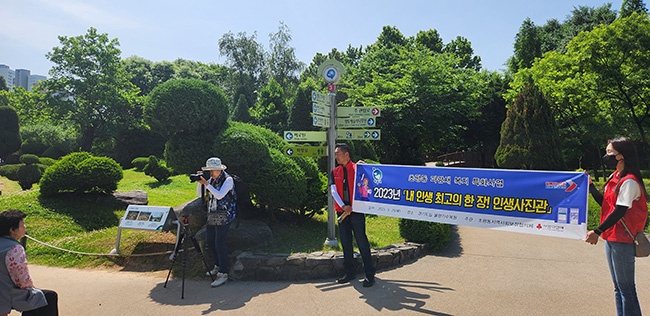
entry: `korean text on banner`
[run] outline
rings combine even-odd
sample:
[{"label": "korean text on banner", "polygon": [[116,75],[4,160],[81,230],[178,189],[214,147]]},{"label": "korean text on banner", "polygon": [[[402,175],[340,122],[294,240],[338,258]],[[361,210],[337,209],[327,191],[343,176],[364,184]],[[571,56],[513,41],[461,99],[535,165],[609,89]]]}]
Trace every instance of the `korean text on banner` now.
[{"label": "korean text on banner", "polygon": [[355,189],[353,206],[355,212],[429,221],[465,226],[471,226],[524,233],[568,238],[583,239],[587,231],[588,175],[578,172],[534,171],[460,168],[357,164]]}]

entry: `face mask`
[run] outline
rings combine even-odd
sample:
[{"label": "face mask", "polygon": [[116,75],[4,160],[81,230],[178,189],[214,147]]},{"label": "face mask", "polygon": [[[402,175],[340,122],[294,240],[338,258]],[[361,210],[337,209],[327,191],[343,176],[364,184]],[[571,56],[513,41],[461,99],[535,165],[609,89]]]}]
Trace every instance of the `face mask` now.
[{"label": "face mask", "polygon": [[602,160],[606,167],[610,169],[615,169],[617,165],[618,161],[615,155],[607,155],[607,154],[603,156]]}]

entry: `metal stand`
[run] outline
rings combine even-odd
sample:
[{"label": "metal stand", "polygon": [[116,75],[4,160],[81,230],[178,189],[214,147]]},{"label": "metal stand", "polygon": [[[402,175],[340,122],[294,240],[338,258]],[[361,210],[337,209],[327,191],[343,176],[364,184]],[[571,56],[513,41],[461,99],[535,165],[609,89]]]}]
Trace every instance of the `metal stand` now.
[{"label": "metal stand", "polygon": [[[182,224],[177,220],[172,222],[177,225],[177,237],[174,252],[170,256],[170,260],[172,261],[164,286],[166,288],[170,276],[176,259],[180,250],[181,242],[183,246],[182,263],[182,288],[181,299],[184,299],[185,278],[186,264],[186,260],[188,249],[188,240],[192,242],[196,251],[203,262],[213,282],[215,278],[206,262],[202,251],[196,239],[192,233],[188,225],[189,221],[188,217],[184,215]],[[180,234],[182,229],[182,235]]]}]

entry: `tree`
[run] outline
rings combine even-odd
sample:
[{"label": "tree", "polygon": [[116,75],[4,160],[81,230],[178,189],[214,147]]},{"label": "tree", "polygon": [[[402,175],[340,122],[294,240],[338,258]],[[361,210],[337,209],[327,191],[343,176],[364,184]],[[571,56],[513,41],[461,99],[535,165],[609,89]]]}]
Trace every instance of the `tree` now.
[{"label": "tree", "polygon": [[290,29],[283,23],[281,22],[277,32],[269,34],[270,42],[270,55],[267,63],[271,77],[282,86],[285,92],[290,92],[297,81],[298,77],[298,72],[304,68],[304,64],[295,57],[295,48],[289,46],[291,39]]},{"label": "tree", "polygon": [[236,104],[235,110],[231,119],[235,121],[237,121],[247,123],[251,122],[251,117],[249,109],[249,105],[247,103],[246,97],[242,94],[240,94]]},{"label": "tree", "polygon": [[318,90],[317,84],[315,80],[311,78],[308,78],[298,86],[295,98],[294,98],[289,110],[288,127],[291,130],[300,130],[305,131],[314,130],[315,128],[312,123],[313,122],[311,114],[312,112],[312,91]]},{"label": "tree", "polygon": [[142,95],[147,95],[158,84],[154,80],[152,74],[152,62],[143,58],[136,56],[132,56],[123,60],[125,70],[131,74],[130,82],[139,88]]},{"label": "tree", "polygon": [[9,91],[9,89],[6,80],[4,76],[0,76],[0,91]]},{"label": "tree", "polygon": [[528,17],[522,24],[515,38],[514,49],[514,55],[510,60],[510,70],[514,73],[521,69],[529,68],[532,64],[535,58],[538,58],[542,56],[540,35],[538,29],[532,21]]},{"label": "tree", "polygon": [[417,44],[422,45],[426,47],[434,53],[442,53],[444,46],[442,39],[439,34],[437,30],[431,29],[427,31],[419,31],[416,36],[415,41]]},{"label": "tree", "polygon": [[633,13],[637,12],[641,14],[647,14],[648,10],[642,0],[623,0],[621,6],[619,17],[623,18],[631,16]]},{"label": "tree", "polygon": [[540,170],[564,170],[565,166],[561,152],[561,144],[557,130],[556,124],[549,105],[540,91],[531,81],[523,87],[508,110],[501,129],[501,141],[495,155],[496,164],[502,168]]},{"label": "tree", "polygon": [[259,93],[259,98],[251,112],[253,117],[257,123],[257,125],[263,126],[277,133],[283,131],[286,126],[288,116],[288,112],[284,97],[284,92],[281,85],[272,78],[267,85]]},{"label": "tree", "polygon": [[141,118],[137,108],[132,105],[139,91],[129,80],[129,76],[122,63],[120,57],[119,43],[117,39],[109,39],[108,34],[99,34],[95,28],[90,28],[85,35],[74,37],[59,36],[60,46],[55,48],[45,56],[55,64],[50,71],[51,79],[46,80],[44,85],[48,93],[53,99],[50,105],[57,118],[69,120],[75,124],[82,136],[81,149],[85,151],[90,151],[98,134],[103,132],[109,134],[116,132],[119,126],[127,126]]},{"label": "tree", "polygon": [[0,106],[0,159],[5,160],[7,156],[20,149],[21,141],[19,130],[19,121],[18,116],[13,108],[5,106]]},{"label": "tree", "polygon": [[230,96],[231,104],[235,105],[236,99],[243,94],[247,99],[247,104],[251,105],[256,102],[256,91],[259,91],[266,83],[266,76],[264,69],[266,56],[263,46],[257,42],[256,33],[247,38],[246,32],[240,32],[236,37],[232,32],[228,32],[219,39],[219,51],[221,56],[225,56],[226,60],[226,65],[232,69],[226,84]]},{"label": "tree", "polygon": [[481,70],[481,58],[478,56],[474,56],[474,52],[470,41],[463,37],[459,36],[450,42],[444,47],[443,52],[447,52],[452,54],[458,58],[457,67],[471,69],[477,71]]}]

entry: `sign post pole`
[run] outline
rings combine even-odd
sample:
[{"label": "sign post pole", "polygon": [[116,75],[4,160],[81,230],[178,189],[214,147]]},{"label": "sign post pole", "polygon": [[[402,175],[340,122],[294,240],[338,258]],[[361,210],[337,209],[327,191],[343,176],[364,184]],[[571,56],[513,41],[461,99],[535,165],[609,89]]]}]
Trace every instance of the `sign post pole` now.
[{"label": "sign post pole", "polygon": [[[334,151],[337,137],[336,126],[336,84],[345,72],[345,66],[338,61],[333,59],[328,59],[321,64],[318,70],[328,85],[330,112],[329,128],[327,140],[328,148],[327,157],[328,155],[328,174],[336,165]],[[329,189],[330,186],[328,182],[328,229],[327,238],[325,242],[325,246],[338,247],[338,242],[335,236],[336,212],[334,208],[334,203],[333,198]]]}]

